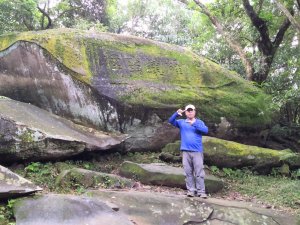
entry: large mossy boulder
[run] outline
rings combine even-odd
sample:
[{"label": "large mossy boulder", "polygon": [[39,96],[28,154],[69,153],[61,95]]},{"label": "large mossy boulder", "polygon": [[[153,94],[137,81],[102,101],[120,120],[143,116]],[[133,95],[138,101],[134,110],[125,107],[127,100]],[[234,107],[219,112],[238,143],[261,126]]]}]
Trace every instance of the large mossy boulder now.
[{"label": "large mossy boulder", "polygon": [[17,161],[28,161],[61,159],[76,155],[85,151],[99,151],[108,150],[112,148],[117,147],[126,139],[126,136],[119,134],[109,134],[87,127],[76,124],[68,120],[52,114],[33,105],[8,99],[0,99],[0,162],[5,163],[9,163]]},{"label": "large mossy boulder", "polygon": [[[155,185],[173,187],[177,187],[185,189],[186,188],[184,172],[182,168],[177,167],[173,167],[165,164],[159,163],[143,164],[139,164],[128,161],[125,161],[120,168],[120,175],[130,178],[139,180],[141,183]],[[220,191],[223,187],[223,182],[215,176],[206,173],[205,180],[205,185],[207,193],[214,193]]]},{"label": "large mossy boulder", "polygon": [[133,225],[133,223],[124,215],[115,211],[104,202],[89,197],[85,197],[66,195],[60,195],[50,194],[34,197],[36,198],[26,198],[17,200],[13,207],[14,215],[16,219],[16,224],[21,225],[109,225]]},{"label": "large mossy boulder", "polygon": [[[234,168],[249,167],[255,170],[263,173],[268,172],[274,167],[280,167],[283,165],[288,166],[293,169],[300,168],[300,153],[295,153],[290,150],[276,150],[254,146],[241,144],[236,142],[224,140],[216,138],[206,136],[203,137],[204,155],[204,160],[206,164],[210,165],[214,165],[219,167]],[[169,162],[181,162],[180,147],[180,141],[176,141],[178,142],[171,143],[167,145],[162,149],[162,153],[160,155],[160,159]]]},{"label": "large mossy boulder", "polygon": [[42,191],[42,188],[39,187],[35,185],[30,181],[14,173],[10,170],[2,166],[0,166],[0,198],[1,200],[5,199],[9,199],[22,196],[28,195],[34,193],[38,191]]},{"label": "large mossy boulder", "polygon": [[28,102],[47,110],[79,122],[93,125],[105,130],[117,130],[131,135],[125,146],[127,150],[157,150],[176,139],[177,131],[169,126],[163,123],[174,111],[188,103],[195,104],[200,115],[209,126],[211,133],[229,138],[239,135],[244,131],[251,131],[264,127],[270,120],[270,113],[268,109],[269,97],[261,90],[231,71],[225,69],[213,62],[181,47],[136,37],[104,33],[99,33],[67,29],[53,29],[45,31],[18,33],[0,36],[0,80],[0,94],[21,101]]},{"label": "large mossy boulder", "polygon": [[78,186],[82,186],[86,188],[96,188],[94,187],[101,188],[130,188],[133,186],[134,182],[129,179],[124,178],[114,174],[110,174],[99,172],[84,169],[78,168],[71,168],[73,169],[61,171],[63,172],[57,177],[56,181],[56,185],[61,187],[64,188],[70,188]]}]

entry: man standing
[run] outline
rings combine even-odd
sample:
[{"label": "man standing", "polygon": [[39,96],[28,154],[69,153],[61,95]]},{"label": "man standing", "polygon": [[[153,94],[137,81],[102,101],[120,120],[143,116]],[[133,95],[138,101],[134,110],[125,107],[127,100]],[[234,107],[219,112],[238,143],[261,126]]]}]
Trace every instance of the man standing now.
[{"label": "man standing", "polygon": [[[208,127],[199,119],[195,117],[196,113],[196,109],[194,105],[186,105],[185,110],[179,109],[169,118],[169,123],[176,127],[180,128],[181,141],[181,145],[180,149],[182,152],[182,161],[186,178],[187,196],[192,197],[196,195],[200,197],[207,198],[205,191],[204,177],[205,175],[203,163],[203,156],[202,135],[208,133]],[[182,119],[176,120],[177,115],[182,116],[183,111],[188,119]]]}]

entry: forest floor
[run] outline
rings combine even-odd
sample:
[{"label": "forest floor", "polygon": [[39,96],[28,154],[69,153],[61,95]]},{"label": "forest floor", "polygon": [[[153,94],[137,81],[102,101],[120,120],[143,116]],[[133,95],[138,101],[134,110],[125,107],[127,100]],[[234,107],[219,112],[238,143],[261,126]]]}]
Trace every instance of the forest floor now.
[{"label": "forest floor", "polygon": [[[236,170],[227,168],[220,169],[216,167],[206,167],[216,176],[222,179],[225,184],[224,189],[220,192],[208,196],[213,198],[246,202],[264,208],[268,208],[290,214],[295,215],[300,215],[300,180],[294,178],[281,176],[277,174],[263,175],[258,175],[247,169],[240,169]],[[70,168],[77,167],[95,171],[117,174],[121,163],[126,160],[141,163],[146,163],[161,162],[158,157],[159,153],[130,153],[123,155],[116,153],[111,154],[96,155],[74,159],[62,162],[34,162],[27,164],[16,164],[10,167],[11,170],[38,185],[44,189],[43,193],[64,193],[81,194],[86,191],[84,187],[79,184],[70,189],[63,189],[55,185],[55,181],[60,172],[61,168]],[[140,191],[158,192],[183,195],[185,191],[181,189],[158,186],[145,185],[141,184],[137,181],[135,187]],[[0,225],[4,224],[15,225],[14,221],[12,211],[13,200],[0,204]],[[180,167],[180,164],[173,164],[171,165]],[[1,221],[7,222],[2,224]]]}]

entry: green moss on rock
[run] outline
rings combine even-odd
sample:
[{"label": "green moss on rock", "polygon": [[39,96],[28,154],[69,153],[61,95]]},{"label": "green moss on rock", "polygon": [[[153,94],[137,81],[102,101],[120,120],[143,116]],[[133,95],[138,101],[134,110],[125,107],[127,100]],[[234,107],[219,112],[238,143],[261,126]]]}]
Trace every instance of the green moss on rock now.
[{"label": "green moss on rock", "polygon": [[56,186],[60,187],[75,188],[79,186],[86,188],[94,187],[111,188],[130,188],[133,186],[133,182],[127,179],[118,176],[113,174],[102,173],[88,170],[77,168],[71,168],[73,169],[63,171],[57,178],[56,181]]},{"label": "green moss on rock", "polygon": [[[128,161],[125,161],[121,166],[120,170],[120,174],[126,177],[138,180],[142,183],[145,184],[160,185],[172,187],[186,188],[185,182],[185,178],[184,173],[182,168],[172,167],[165,164],[158,163],[146,164],[139,164]],[[223,188],[223,184],[221,180],[211,175],[207,174],[205,179],[206,189],[210,193],[215,193]]]},{"label": "green moss on rock", "polygon": [[[203,138],[204,154],[205,164],[212,165],[220,167],[233,168],[250,167],[255,170],[262,172],[270,172],[273,167],[279,167],[285,164],[294,169],[300,168],[300,154],[294,153],[290,150],[276,150],[254,146],[246,145],[231,141],[224,140],[216,138],[204,136]],[[161,159],[166,159],[172,162],[179,162],[178,157],[180,146],[180,141],[176,141],[178,142],[168,144],[162,149],[162,153],[160,156]]]},{"label": "green moss on rock", "polygon": [[33,132],[29,130],[27,130],[19,136],[22,142],[25,143],[31,143],[35,142],[33,135]]}]

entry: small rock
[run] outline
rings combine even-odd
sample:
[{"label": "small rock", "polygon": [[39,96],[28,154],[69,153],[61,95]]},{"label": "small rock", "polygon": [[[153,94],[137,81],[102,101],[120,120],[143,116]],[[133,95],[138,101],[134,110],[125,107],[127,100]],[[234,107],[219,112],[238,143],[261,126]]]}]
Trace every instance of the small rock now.
[{"label": "small rock", "polygon": [[79,184],[85,187],[85,188],[92,187],[114,188],[130,188],[133,186],[133,182],[129,179],[118,176],[118,175],[99,172],[84,169],[78,168],[73,168],[69,170],[65,170],[57,177],[56,181],[56,185],[65,187],[67,186]]}]

